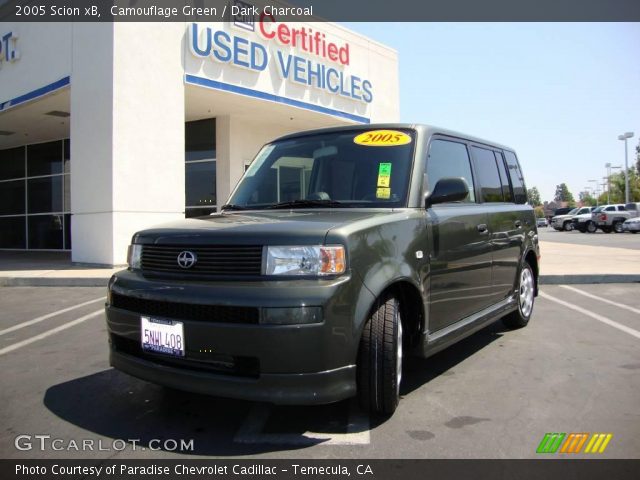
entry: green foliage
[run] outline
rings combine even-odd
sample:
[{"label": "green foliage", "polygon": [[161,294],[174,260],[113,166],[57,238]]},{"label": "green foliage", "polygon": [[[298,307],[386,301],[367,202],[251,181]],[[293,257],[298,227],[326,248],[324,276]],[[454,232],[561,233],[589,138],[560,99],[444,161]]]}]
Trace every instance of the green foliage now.
[{"label": "green foliage", "polygon": [[528,202],[531,206],[536,207],[542,205],[541,196],[539,190],[535,186],[527,190]]},{"label": "green foliage", "polygon": [[559,202],[567,202],[570,206],[575,205],[575,200],[571,192],[570,192],[566,183],[562,183],[556,186],[556,190],[554,198],[554,201]]},{"label": "green foliage", "polygon": [[[614,174],[609,177],[610,187],[610,203],[625,203],[625,177],[623,172],[619,172]],[[635,202],[640,201],[640,176],[635,168],[629,168],[629,175],[630,201]],[[606,203],[608,198],[606,193],[605,193],[599,197]]]},{"label": "green foliage", "polygon": [[579,200],[582,202],[583,206],[595,206],[597,202],[595,197],[590,194],[589,192],[585,191],[579,193]]},{"label": "green foliage", "polygon": [[544,209],[542,206],[535,206],[534,210],[536,219],[537,218],[545,218]]}]

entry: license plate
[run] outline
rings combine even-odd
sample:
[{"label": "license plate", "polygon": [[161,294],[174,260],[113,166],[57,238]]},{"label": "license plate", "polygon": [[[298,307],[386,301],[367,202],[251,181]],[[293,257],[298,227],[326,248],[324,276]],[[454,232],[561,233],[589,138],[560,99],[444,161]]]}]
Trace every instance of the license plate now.
[{"label": "license plate", "polygon": [[185,356],[185,344],[183,323],[176,321],[146,317],[141,316],[141,339],[142,349],[146,351],[181,357]]}]

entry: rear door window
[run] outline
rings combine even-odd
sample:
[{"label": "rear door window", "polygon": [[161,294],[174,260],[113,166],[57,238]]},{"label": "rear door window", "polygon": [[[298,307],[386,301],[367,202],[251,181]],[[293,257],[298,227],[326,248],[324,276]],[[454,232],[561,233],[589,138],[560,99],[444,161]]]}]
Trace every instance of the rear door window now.
[{"label": "rear door window", "polygon": [[493,150],[472,146],[471,148],[474,161],[475,171],[477,183],[480,189],[480,193],[482,202],[504,202],[502,185],[500,175]]},{"label": "rear door window", "polygon": [[448,140],[436,139],[431,142],[427,162],[427,177],[429,190],[432,192],[438,180],[448,177],[462,177],[467,181],[469,188],[469,194],[463,202],[475,202],[474,184],[473,179],[469,156],[466,145],[462,143]]},{"label": "rear door window", "polygon": [[525,204],[527,201],[526,189],[524,179],[516,157],[514,153],[509,151],[504,152],[507,164],[515,201],[518,204]]}]

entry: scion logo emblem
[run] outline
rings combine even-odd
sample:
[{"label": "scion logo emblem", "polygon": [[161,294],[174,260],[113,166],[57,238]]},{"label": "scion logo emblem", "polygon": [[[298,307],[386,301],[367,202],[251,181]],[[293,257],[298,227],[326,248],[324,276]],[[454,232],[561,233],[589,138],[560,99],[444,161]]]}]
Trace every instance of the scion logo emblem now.
[{"label": "scion logo emblem", "polygon": [[178,254],[177,259],[178,264],[181,268],[186,269],[191,268],[196,263],[197,259],[196,254],[190,251],[183,251]]}]

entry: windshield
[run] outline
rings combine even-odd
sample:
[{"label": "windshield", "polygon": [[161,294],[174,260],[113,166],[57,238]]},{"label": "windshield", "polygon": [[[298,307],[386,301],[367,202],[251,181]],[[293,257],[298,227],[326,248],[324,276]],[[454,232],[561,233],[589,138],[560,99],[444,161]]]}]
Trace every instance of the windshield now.
[{"label": "windshield", "polygon": [[577,213],[578,212],[578,208],[575,208],[573,209],[566,214],[568,215],[573,215]]},{"label": "windshield", "polygon": [[252,163],[224,208],[231,209],[291,208],[406,207],[414,146],[415,133],[410,130],[355,130],[315,134],[265,145]]}]

